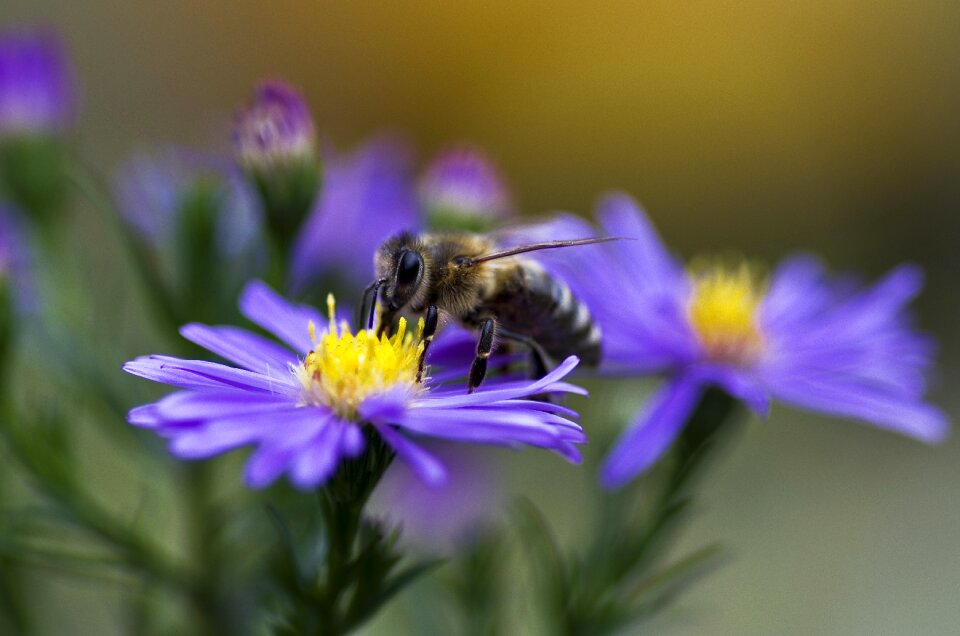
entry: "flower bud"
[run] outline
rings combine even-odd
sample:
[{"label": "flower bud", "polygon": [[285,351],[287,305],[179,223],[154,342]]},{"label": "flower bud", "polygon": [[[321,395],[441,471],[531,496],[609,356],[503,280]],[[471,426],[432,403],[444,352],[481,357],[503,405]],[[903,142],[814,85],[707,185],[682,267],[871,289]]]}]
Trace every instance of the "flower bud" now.
[{"label": "flower bud", "polygon": [[420,201],[427,213],[431,227],[438,229],[462,229],[480,231],[488,229],[498,221],[512,214],[513,210],[511,200],[500,174],[486,155],[478,149],[467,145],[461,145],[448,148],[440,153],[429,166],[421,180],[419,188]]},{"label": "flower bud", "polygon": [[263,83],[257,87],[252,100],[236,114],[233,131],[234,150],[237,161],[255,184],[263,201],[271,231],[283,247],[287,247],[310,209],[320,184],[321,170],[314,124],[305,101],[299,92],[283,82],[272,81]]},{"label": "flower bud", "polygon": [[39,220],[46,221],[62,206],[66,190],[62,136],[72,123],[77,105],[72,70],[60,40],[50,32],[17,30],[0,33],[0,184],[11,199]]}]

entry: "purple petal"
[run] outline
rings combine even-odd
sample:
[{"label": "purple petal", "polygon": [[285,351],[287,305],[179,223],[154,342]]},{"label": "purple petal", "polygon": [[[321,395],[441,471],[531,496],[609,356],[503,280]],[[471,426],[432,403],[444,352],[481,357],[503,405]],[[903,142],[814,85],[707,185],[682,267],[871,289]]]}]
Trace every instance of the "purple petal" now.
[{"label": "purple petal", "polygon": [[859,419],[878,427],[888,429],[927,443],[934,444],[943,441],[949,433],[949,421],[942,411],[917,399],[904,399],[866,386],[821,382],[801,377],[777,379],[770,389],[776,398],[789,404],[826,413]]},{"label": "purple petal", "polygon": [[317,311],[309,307],[293,305],[261,281],[253,281],[246,286],[241,295],[239,302],[241,313],[251,321],[277,336],[292,347],[297,352],[303,354],[313,349],[309,331],[309,322],[313,322],[318,330],[328,323]]},{"label": "purple petal", "polygon": [[227,326],[214,327],[193,323],[182,327],[180,332],[184,337],[233,363],[255,372],[273,376],[289,374],[290,364],[298,362],[295,355],[274,342],[246,330]]},{"label": "purple petal", "polygon": [[568,213],[557,213],[547,220],[505,228],[495,233],[498,243],[504,246],[516,246],[530,243],[585,238],[596,236],[598,232],[594,227],[579,217]]},{"label": "purple petal", "polygon": [[403,230],[415,230],[420,223],[414,183],[413,154],[407,142],[392,135],[382,135],[372,139],[352,154],[327,158],[325,162],[324,182],[320,197],[296,240],[290,269],[295,289],[302,289],[320,273],[329,274],[333,271],[360,286],[373,278],[373,256],[378,246],[389,236]]},{"label": "purple petal", "polygon": [[411,395],[409,389],[396,389],[383,393],[369,396],[359,405],[358,413],[363,420],[385,423],[395,423],[404,419]]},{"label": "purple petal", "polygon": [[319,408],[307,407],[298,409],[286,415],[280,420],[275,420],[272,426],[267,429],[268,437],[262,440],[259,448],[250,458],[246,466],[245,477],[247,484],[253,488],[262,488],[277,479],[284,471],[291,469],[298,456],[321,431],[327,428],[338,427],[339,423],[329,411]]},{"label": "purple petal", "polygon": [[572,464],[579,465],[582,461],[582,456],[578,448],[567,442],[561,442],[555,447],[550,448],[552,451],[558,454]]},{"label": "purple petal", "polygon": [[627,256],[630,262],[632,275],[643,280],[645,285],[652,285],[658,287],[662,285],[672,286],[680,270],[678,264],[667,250],[662,240],[640,206],[628,194],[614,193],[603,198],[598,207],[597,215],[601,224],[608,235],[632,239],[611,247]]},{"label": "purple petal", "polygon": [[507,409],[460,408],[456,409],[421,409],[412,411],[401,425],[405,429],[418,433],[451,440],[503,445],[513,445],[521,443],[553,448],[561,440],[583,443],[587,440],[581,431],[549,425],[534,415]]},{"label": "purple petal", "polygon": [[601,467],[600,477],[602,486],[607,489],[619,488],[628,481],[646,470],[664,454],[682,429],[703,391],[703,385],[696,379],[685,374],[671,380],[653,395],[637,418],[621,436]]},{"label": "purple petal", "polygon": [[373,423],[375,428],[387,444],[392,447],[399,457],[409,464],[414,471],[428,484],[443,485],[447,478],[447,471],[439,460],[394,430],[391,426]]},{"label": "purple petal", "polygon": [[296,406],[289,396],[266,394],[259,392],[215,391],[180,391],[167,396],[154,405],[154,416],[166,421],[182,421],[216,419],[231,415],[255,412],[267,412]]},{"label": "purple petal", "polygon": [[489,383],[493,386],[482,387],[471,394],[448,391],[434,391],[427,395],[410,403],[410,407],[425,408],[437,407],[442,408],[483,405],[502,400],[521,398],[546,392],[566,392],[586,394],[585,389],[559,381],[577,366],[579,359],[575,356],[570,356],[540,380],[497,383]]},{"label": "purple petal", "polygon": [[344,426],[344,436],[342,442],[343,454],[348,457],[358,457],[365,447],[365,440],[360,426],[354,425]]},{"label": "purple petal", "polygon": [[148,404],[131,409],[127,418],[129,423],[133,425],[148,428],[153,428],[163,423],[157,416],[157,404]]},{"label": "purple petal", "polygon": [[295,486],[303,490],[315,487],[326,480],[334,471],[338,465],[341,453],[342,438],[348,428],[358,428],[354,425],[331,422],[324,427],[308,444],[299,451],[293,462],[290,473],[290,477]]},{"label": "purple petal", "polygon": [[280,448],[269,446],[262,446],[252,454],[246,465],[244,474],[247,485],[255,489],[264,488],[276,480],[288,467],[293,450],[288,448]]},{"label": "purple petal", "polygon": [[300,390],[293,383],[293,377],[287,382],[281,382],[276,378],[207,361],[186,360],[165,356],[149,356],[139,358],[123,365],[123,369],[129,373],[155,381],[187,389],[201,390],[206,389],[231,389],[239,391],[256,391],[274,394],[292,395]]},{"label": "purple petal", "polygon": [[519,407],[542,411],[562,415],[569,418],[579,418],[578,412],[570,408],[563,405],[550,402],[546,402],[534,400],[515,399],[510,401],[511,407]]},{"label": "purple petal", "polygon": [[254,411],[227,415],[222,418],[202,422],[191,428],[176,433],[171,442],[171,450],[175,455],[186,458],[200,458],[213,456],[240,446],[257,442],[274,447],[294,448],[314,435],[331,418],[329,413],[319,409],[307,407],[284,406],[267,411]]},{"label": "purple petal", "polygon": [[807,320],[823,311],[824,307],[832,298],[831,289],[823,283],[824,269],[822,263],[815,257],[807,255],[797,255],[784,260],[771,275],[771,284],[760,306],[760,320],[765,330],[776,329],[781,322],[790,323]]}]

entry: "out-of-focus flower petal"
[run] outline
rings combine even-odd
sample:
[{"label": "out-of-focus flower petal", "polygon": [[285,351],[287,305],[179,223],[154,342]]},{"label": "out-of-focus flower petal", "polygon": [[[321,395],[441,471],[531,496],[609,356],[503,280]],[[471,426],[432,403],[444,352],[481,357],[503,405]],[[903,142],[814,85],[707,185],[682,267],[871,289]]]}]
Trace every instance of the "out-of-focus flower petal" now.
[{"label": "out-of-focus flower petal", "polygon": [[700,397],[704,387],[699,380],[684,374],[670,380],[651,397],[647,404],[625,431],[603,463],[600,474],[601,484],[607,488],[618,488],[647,469],[663,455],[680,432]]}]

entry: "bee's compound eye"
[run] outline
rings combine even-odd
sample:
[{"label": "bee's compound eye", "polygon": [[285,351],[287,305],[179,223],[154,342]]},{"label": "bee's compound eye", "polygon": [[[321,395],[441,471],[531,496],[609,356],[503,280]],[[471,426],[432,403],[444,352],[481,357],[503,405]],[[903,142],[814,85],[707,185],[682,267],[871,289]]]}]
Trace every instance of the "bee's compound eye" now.
[{"label": "bee's compound eye", "polygon": [[407,286],[412,285],[416,282],[420,275],[423,267],[423,262],[422,258],[417,252],[408,250],[403,252],[399,260],[397,271],[397,284],[400,286]]}]

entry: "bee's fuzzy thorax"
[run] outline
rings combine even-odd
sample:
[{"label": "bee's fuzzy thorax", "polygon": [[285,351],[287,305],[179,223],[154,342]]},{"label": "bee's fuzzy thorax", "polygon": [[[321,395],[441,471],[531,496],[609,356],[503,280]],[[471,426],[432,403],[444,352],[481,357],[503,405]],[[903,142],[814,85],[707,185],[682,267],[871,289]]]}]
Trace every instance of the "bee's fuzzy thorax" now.
[{"label": "bee's fuzzy thorax", "polygon": [[[399,315],[416,316],[433,305],[450,318],[470,328],[479,329],[491,319],[496,321],[497,329],[535,342],[552,358],[559,361],[570,355],[577,355],[587,364],[598,364],[601,351],[601,335],[586,306],[573,297],[568,287],[531,259],[519,255],[507,254],[485,260],[481,258],[498,252],[497,243],[483,235],[451,232],[415,235],[410,233],[400,234],[384,243],[376,257],[378,276],[385,281],[383,299],[390,307],[387,321],[392,325]],[[408,294],[397,294],[399,267],[404,254],[414,250],[422,261],[422,274],[415,290],[407,288]]]}]

